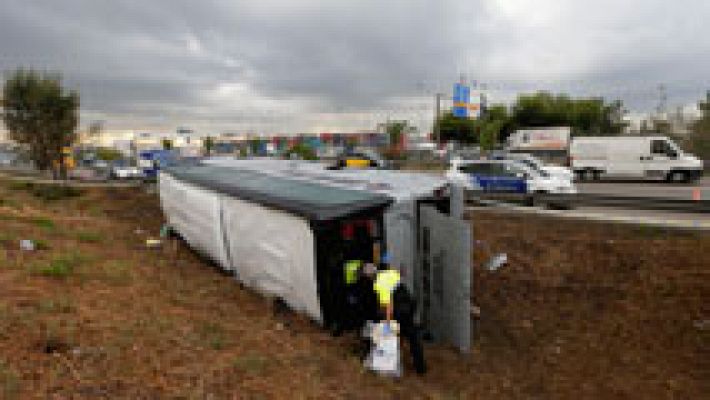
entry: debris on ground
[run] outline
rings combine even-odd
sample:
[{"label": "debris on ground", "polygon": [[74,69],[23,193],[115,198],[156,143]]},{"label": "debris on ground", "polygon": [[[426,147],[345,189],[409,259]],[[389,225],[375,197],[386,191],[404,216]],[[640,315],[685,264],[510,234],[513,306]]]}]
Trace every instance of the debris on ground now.
[{"label": "debris on ground", "polygon": [[369,323],[365,328],[365,336],[371,340],[372,344],[370,352],[364,362],[365,367],[381,376],[398,377],[402,376],[402,370],[400,350],[400,343],[398,333],[398,327],[396,321],[381,321],[377,323]]},{"label": "debris on ground", "polygon": [[710,330],[710,320],[705,319],[707,320],[697,320],[693,321],[693,325],[697,330],[701,331]]},{"label": "debris on ground", "polygon": [[162,241],[159,239],[148,238],[145,242],[146,243],[146,247],[149,248],[153,249],[154,248],[158,248],[162,245]]},{"label": "debris on ground", "polygon": [[485,264],[485,268],[490,271],[494,271],[505,265],[508,261],[508,257],[507,254],[503,253],[499,253],[495,255]]},{"label": "debris on ground", "polygon": [[35,242],[31,240],[27,239],[20,240],[20,249],[24,251],[33,251],[36,249]]}]

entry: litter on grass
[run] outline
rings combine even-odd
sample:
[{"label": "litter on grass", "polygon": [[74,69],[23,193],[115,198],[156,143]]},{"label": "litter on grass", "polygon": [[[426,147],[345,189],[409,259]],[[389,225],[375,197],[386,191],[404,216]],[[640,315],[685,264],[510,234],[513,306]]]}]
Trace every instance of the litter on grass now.
[{"label": "litter on grass", "polygon": [[162,242],[161,240],[157,239],[146,239],[146,247],[151,248],[157,248],[161,246]]},{"label": "litter on grass", "polygon": [[400,352],[400,346],[398,334],[398,327],[395,322],[382,321],[377,323],[368,323],[365,328],[365,336],[371,339],[372,343],[372,347],[370,352],[364,362],[366,368],[382,376],[397,377],[401,376],[402,370]]},{"label": "litter on grass", "polygon": [[494,256],[486,263],[485,268],[490,271],[494,271],[507,264],[508,260],[507,254],[505,253],[499,253]]}]

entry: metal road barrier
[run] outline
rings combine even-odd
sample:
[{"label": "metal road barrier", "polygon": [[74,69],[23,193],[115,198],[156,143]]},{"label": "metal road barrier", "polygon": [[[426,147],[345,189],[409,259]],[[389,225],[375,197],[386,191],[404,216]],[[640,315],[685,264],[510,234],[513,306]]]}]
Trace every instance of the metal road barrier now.
[{"label": "metal road barrier", "polygon": [[651,197],[625,196],[615,196],[591,194],[537,194],[531,195],[512,193],[491,193],[468,191],[467,196],[467,203],[476,203],[480,200],[490,200],[529,203],[537,205],[549,205],[559,207],[590,206],[634,209],[643,210],[657,210],[693,213],[710,213],[710,200],[698,200]]}]

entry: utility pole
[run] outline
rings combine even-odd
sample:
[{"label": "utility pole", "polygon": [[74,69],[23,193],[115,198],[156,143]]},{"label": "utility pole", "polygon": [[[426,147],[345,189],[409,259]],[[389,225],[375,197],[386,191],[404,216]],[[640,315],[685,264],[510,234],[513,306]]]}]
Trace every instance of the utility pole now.
[{"label": "utility pole", "polygon": [[480,91],[479,118],[483,118],[485,114],[487,111],[488,106],[487,101],[487,93],[486,95],[487,85],[485,84],[481,84],[480,87]]},{"label": "utility pole", "polygon": [[437,149],[439,149],[441,144],[440,131],[440,125],[439,120],[440,122],[441,108],[441,101],[442,93],[436,93],[435,115],[434,124],[434,134],[437,146]]},{"label": "utility pole", "polygon": [[656,110],[657,116],[659,120],[665,116],[667,104],[667,96],[666,87],[663,83],[658,86],[659,94],[659,102]]}]

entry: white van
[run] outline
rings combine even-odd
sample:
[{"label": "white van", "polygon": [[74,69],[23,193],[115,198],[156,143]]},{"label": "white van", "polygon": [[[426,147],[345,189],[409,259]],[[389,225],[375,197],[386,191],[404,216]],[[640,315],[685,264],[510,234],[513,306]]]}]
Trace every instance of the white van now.
[{"label": "white van", "polygon": [[597,180],[602,178],[661,179],[670,182],[689,182],[697,179],[702,175],[703,167],[703,161],[694,156],[683,152],[673,141],[666,137],[660,136],[636,137],[618,136],[614,137],[578,137],[573,139],[570,148],[570,164],[573,170],[580,180]]}]

